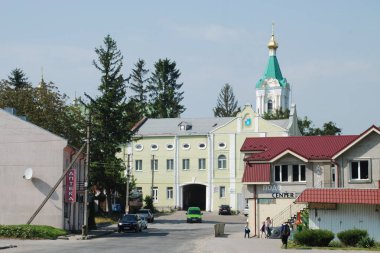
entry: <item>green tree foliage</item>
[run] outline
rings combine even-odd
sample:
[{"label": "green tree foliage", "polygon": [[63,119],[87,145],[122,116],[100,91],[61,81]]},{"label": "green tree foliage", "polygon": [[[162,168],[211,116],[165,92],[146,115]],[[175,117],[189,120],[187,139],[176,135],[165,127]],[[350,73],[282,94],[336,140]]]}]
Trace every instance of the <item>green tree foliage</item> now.
[{"label": "green tree foliage", "polygon": [[31,87],[31,85],[28,81],[28,79],[25,74],[21,69],[17,68],[13,70],[12,70],[10,75],[8,77],[9,80],[8,81],[11,87],[12,87],[17,90],[18,89],[24,88]]},{"label": "green tree foliage", "polygon": [[269,113],[270,112],[266,112],[263,116],[263,119],[270,120],[284,119],[288,119],[290,115],[290,110],[288,109],[283,110],[282,108],[278,109],[274,110],[276,111]]},{"label": "green tree foliage", "polygon": [[114,40],[109,35],[104,38],[104,46],[95,49],[98,59],[93,61],[94,66],[99,70],[102,76],[101,83],[98,88],[101,94],[100,96],[94,99],[87,95],[91,102],[88,105],[92,116],[91,137],[91,167],[89,173],[90,183],[106,190],[109,209],[111,211],[111,196],[116,191],[121,192],[125,192],[125,178],[123,174],[125,168],[122,164],[122,160],[115,156],[121,151],[120,145],[128,142],[131,138],[130,128],[135,123],[130,121],[129,112],[130,107],[126,101],[126,81],[121,73],[123,57]]},{"label": "green tree foliage", "polygon": [[[68,97],[64,94],[60,93],[60,92],[55,84],[51,82],[47,83],[42,79],[40,84],[36,87],[33,88],[31,84],[15,86],[11,80],[7,81],[2,81],[0,84],[0,108],[11,107],[16,109],[17,115],[26,116],[28,121],[68,140],[69,144],[79,147],[83,141],[84,117],[74,108],[66,104]],[[14,78],[18,80],[27,80],[24,74],[22,78]],[[20,70],[17,70],[18,73],[24,73]]]},{"label": "green tree foliage", "polygon": [[176,64],[174,61],[172,62],[168,59],[160,59],[154,64],[155,70],[153,73],[148,87],[149,91],[150,101],[149,116],[155,118],[174,118],[178,117],[185,111],[185,107],[180,104],[183,99],[183,92],[178,91],[182,88],[183,83],[178,83],[177,81],[181,74],[177,68],[176,70]]},{"label": "green tree foliage", "polygon": [[313,127],[312,121],[305,116],[303,119],[298,119],[298,125],[302,135],[306,136],[325,135],[340,135],[341,131],[341,129],[337,127],[335,123],[331,121],[328,122],[323,124],[323,128],[322,129]]},{"label": "green tree foliage", "polygon": [[138,117],[141,118],[148,115],[148,83],[149,79],[145,77],[148,73],[150,71],[146,69],[144,60],[139,59],[134,68],[130,77],[130,88],[134,93],[134,95],[130,96],[131,102],[135,108],[138,113]]},{"label": "green tree foliage", "polygon": [[238,102],[235,98],[232,87],[231,88],[230,84],[226,83],[221,90],[217,99],[217,104],[215,108],[213,110],[215,118],[216,117],[234,117],[241,110],[237,107]]}]

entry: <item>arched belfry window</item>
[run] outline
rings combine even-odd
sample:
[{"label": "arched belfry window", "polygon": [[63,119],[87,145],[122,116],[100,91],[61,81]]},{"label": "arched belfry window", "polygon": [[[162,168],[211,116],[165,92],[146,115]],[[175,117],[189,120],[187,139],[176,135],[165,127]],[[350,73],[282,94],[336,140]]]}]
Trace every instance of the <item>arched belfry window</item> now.
[{"label": "arched belfry window", "polygon": [[271,113],[273,109],[273,104],[272,100],[269,100],[268,103],[268,112]]}]

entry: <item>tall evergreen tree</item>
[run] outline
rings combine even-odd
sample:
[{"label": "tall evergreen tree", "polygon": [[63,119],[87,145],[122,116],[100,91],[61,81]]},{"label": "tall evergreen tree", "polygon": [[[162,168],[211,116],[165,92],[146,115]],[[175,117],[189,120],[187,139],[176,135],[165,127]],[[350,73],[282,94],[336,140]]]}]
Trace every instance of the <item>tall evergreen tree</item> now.
[{"label": "tall evergreen tree", "polygon": [[31,87],[31,85],[28,81],[28,79],[25,74],[21,69],[17,68],[13,70],[12,70],[11,74],[8,77],[9,84],[15,89],[17,90],[18,89]]},{"label": "tall evergreen tree", "polygon": [[213,110],[215,118],[216,117],[234,117],[241,110],[237,107],[238,102],[235,98],[232,87],[231,88],[230,84],[226,83],[221,90],[217,99],[217,104],[215,108]]},{"label": "tall evergreen tree", "polygon": [[148,89],[148,78],[146,78],[147,73],[148,75],[149,70],[145,69],[145,64],[144,60],[140,59],[139,59],[137,63],[135,65],[135,69],[132,70],[132,73],[130,77],[130,88],[134,93],[134,95],[130,96],[131,100],[131,103],[134,103],[134,105],[138,113],[139,118],[141,118],[148,115],[148,99],[147,95]]},{"label": "tall evergreen tree", "polygon": [[98,59],[93,61],[94,66],[99,70],[102,75],[100,84],[98,89],[102,95],[94,99],[87,95],[91,102],[89,107],[92,117],[92,125],[91,162],[89,174],[91,184],[95,184],[99,187],[105,189],[107,194],[107,201],[111,211],[111,197],[118,187],[125,183],[125,178],[123,175],[124,167],[121,159],[116,158],[116,154],[120,152],[120,145],[129,141],[131,138],[130,126],[134,123],[128,120],[128,105],[126,102],[126,81],[121,73],[123,57],[114,40],[109,35],[104,38],[104,46],[95,49]]},{"label": "tall evergreen tree", "polygon": [[155,70],[153,74],[152,73],[151,82],[148,88],[149,92],[150,100],[149,116],[155,118],[173,118],[178,117],[185,111],[185,107],[180,103],[183,99],[183,92],[179,92],[183,84],[184,83],[176,83],[181,74],[177,68],[176,70],[176,65],[175,61],[172,62],[168,59],[160,59],[154,64]]}]

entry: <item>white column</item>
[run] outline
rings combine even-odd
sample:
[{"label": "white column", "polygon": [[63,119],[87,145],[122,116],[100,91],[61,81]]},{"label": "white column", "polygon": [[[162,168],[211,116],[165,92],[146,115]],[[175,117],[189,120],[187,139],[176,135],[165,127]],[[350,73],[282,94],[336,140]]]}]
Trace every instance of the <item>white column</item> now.
[{"label": "white column", "polygon": [[176,207],[182,206],[182,204],[180,201],[180,193],[181,195],[179,184],[179,141],[178,136],[175,136],[175,152],[174,167],[175,185],[174,189],[175,199],[175,203]]},{"label": "white column", "polygon": [[229,159],[230,179],[230,185],[229,189],[230,189],[229,193],[230,199],[230,203],[231,209],[236,209],[236,162],[237,164],[236,157],[236,141],[235,134],[230,134],[230,150]]},{"label": "white column", "polygon": [[213,193],[213,173],[214,161],[213,138],[213,134],[209,134],[208,137],[208,151],[209,149],[208,158],[208,180],[206,190],[206,210],[211,211],[213,211],[213,197],[212,199]]}]

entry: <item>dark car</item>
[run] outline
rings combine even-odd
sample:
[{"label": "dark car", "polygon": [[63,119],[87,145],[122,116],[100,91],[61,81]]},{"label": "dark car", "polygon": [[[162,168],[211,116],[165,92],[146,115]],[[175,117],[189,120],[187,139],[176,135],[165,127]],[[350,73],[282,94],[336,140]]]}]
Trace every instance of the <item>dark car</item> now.
[{"label": "dark car", "polygon": [[150,209],[141,209],[137,211],[137,214],[141,216],[141,217],[145,217],[145,219],[149,222],[153,222],[154,220],[154,216],[152,212],[151,213]]},{"label": "dark car", "polygon": [[140,216],[136,214],[126,214],[119,220],[118,225],[118,230],[119,234],[120,232],[129,230],[137,232],[141,232],[142,230],[142,224]]},{"label": "dark car", "polygon": [[219,215],[231,215],[231,211],[230,206],[226,205],[221,205],[219,208]]}]

